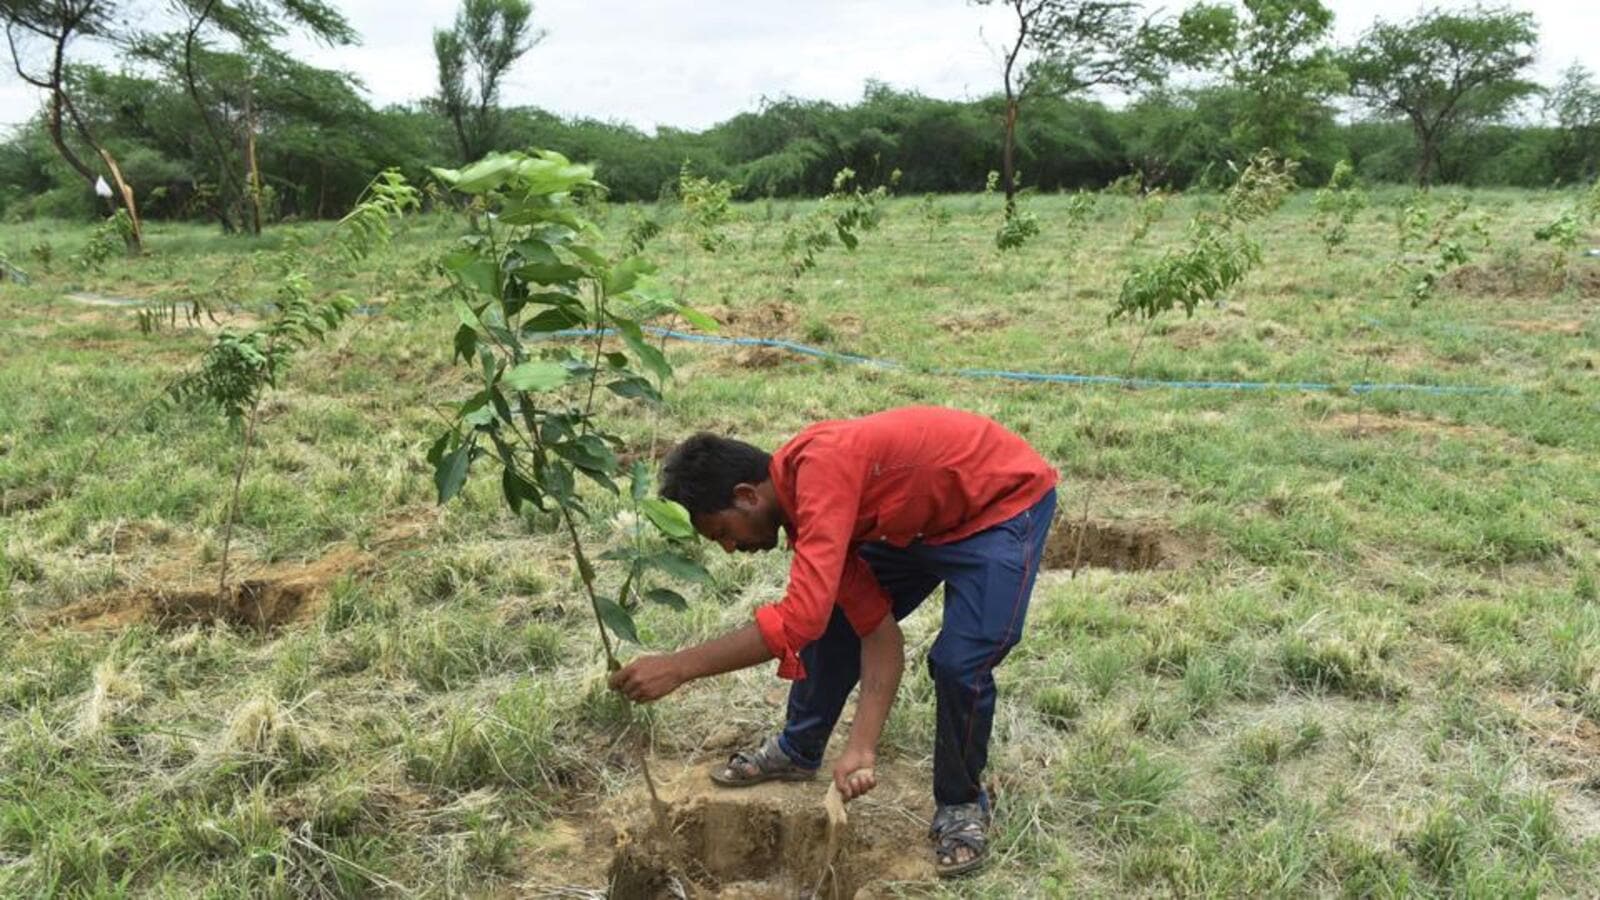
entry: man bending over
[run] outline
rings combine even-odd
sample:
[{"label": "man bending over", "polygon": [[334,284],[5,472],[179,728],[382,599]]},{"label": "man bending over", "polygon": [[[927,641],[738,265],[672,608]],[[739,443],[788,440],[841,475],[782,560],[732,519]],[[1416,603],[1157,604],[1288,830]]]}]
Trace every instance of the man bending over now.
[{"label": "man bending over", "polygon": [[1019,640],[1055,504],[1056,472],[1026,442],[986,417],[950,409],[911,406],[854,419],[817,422],[772,454],[736,440],[700,432],[673,449],[663,463],[660,495],[686,507],[698,532],[731,553],[773,550],[782,529],[794,554],[783,600],[757,609],[753,623],[725,636],[669,654],[640,657],[612,676],[611,685],[635,701],[654,701],[686,682],[778,659],[778,676],[792,680],[784,730],[753,750],[736,754],[711,777],[726,787],[812,778],[820,767],[831,732],[859,679],[861,690],[848,740],[831,773],[847,800],[872,789],[876,749],[904,668],[904,644],[898,623],[943,584],[943,625],[926,659],[936,692],[937,720],[932,784],[936,808],[931,830],[939,875],[957,875],[979,868],[987,858],[990,803],[982,782],[997,696],[992,671]]}]

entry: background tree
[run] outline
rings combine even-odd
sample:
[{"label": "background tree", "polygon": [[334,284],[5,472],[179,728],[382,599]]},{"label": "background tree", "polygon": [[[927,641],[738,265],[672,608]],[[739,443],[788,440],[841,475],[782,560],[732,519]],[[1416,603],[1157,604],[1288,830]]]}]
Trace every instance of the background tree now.
[{"label": "background tree", "polygon": [[[14,67],[21,80],[48,93],[45,127],[59,155],[92,187],[102,175],[89,167],[68,143],[64,134],[63,121],[70,121],[77,136],[98,155],[109,173],[127,219],[124,238],[131,253],[142,251],[142,226],[134,193],[125,180],[115,157],[95,135],[79,111],[68,88],[68,48],[75,38],[106,35],[115,9],[108,0],[4,0],[0,8]],[[44,45],[44,62],[30,68],[24,61],[22,50],[30,41]]]},{"label": "background tree", "polygon": [[1246,158],[1264,147],[1296,160],[1306,155],[1305,137],[1330,119],[1328,101],[1347,86],[1330,41],[1334,15],[1320,0],[1243,0],[1238,6],[1202,3],[1188,9],[1180,17],[1168,44],[1170,53],[1188,65],[1209,71],[1238,95],[1238,108],[1231,130],[1236,154]]},{"label": "background tree", "polygon": [[1571,173],[1578,181],[1593,181],[1600,173],[1600,87],[1596,84],[1593,73],[1580,64],[1575,62],[1564,71],[1560,80],[1547,99],[1547,115],[1556,123],[1557,133],[1554,151],[1558,170]]},{"label": "background tree", "polygon": [[330,46],[346,46],[356,42],[357,34],[337,10],[317,0],[263,0],[259,2],[227,2],[223,0],[172,0],[171,6],[184,18],[180,29],[166,34],[139,34],[129,44],[136,56],[153,61],[184,88],[198,117],[217,176],[216,216],[225,231],[233,231],[237,215],[250,233],[260,235],[265,185],[258,160],[262,110],[258,98],[258,82],[301,67],[272,45],[287,35],[290,26]]},{"label": "background tree", "polygon": [[1538,33],[1533,14],[1503,8],[1475,10],[1452,14],[1432,9],[1404,24],[1376,23],[1342,59],[1355,97],[1377,114],[1404,118],[1412,126],[1418,151],[1415,173],[1417,184],[1427,186],[1440,162],[1441,146],[1450,135],[1471,125],[1501,118],[1520,100],[1540,90],[1536,84],[1521,77],[1533,63]]},{"label": "background tree", "polygon": [[1005,102],[1001,176],[1009,215],[1015,208],[1016,183],[1015,149],[1018,118],[1023,101],[1033,94],[1049,94],[1059,97],[1075,95],[1097,86],[1125,87],[1154,77],[1157,58],[1148,25],[1140,16],[1138,3],[1100,0],[974,0],[980,5],[1002,4],[1016,16],[1016,32],[1003,49],[1002,82]]},{"label": "background tree", "polygon": [[434,31],[434,45],[440,85],[438,105],[453,127],[463,161],[473,161],[494,149],[501,125],[498,97],[503,77],[520,57],[544,38],[545,32],[531,25],[533,5],[527,0],[464,0],[451,29]]}]

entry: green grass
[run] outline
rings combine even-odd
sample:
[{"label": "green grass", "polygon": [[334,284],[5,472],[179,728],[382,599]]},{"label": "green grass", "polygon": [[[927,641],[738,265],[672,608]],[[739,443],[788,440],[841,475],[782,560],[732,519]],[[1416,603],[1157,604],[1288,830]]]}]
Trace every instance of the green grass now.
[{"label": "green grass", "polygon": [[[1394,270],[1394,220],[1407,194],[1380,190],[1343,250],[1325,253],[1304,194],[1261,226],[1265,263],[1218,307],[1158,321],[1128,368],[1141,326],[1104,319],[1129,267],[1175,244],[1204,197],[1178,197],[1146,238],[1130,246],[1135,203],[1107,196],[1075,241],[1063,233],[1067,198],[1032,197],[1044,234],[1011,256],[993,250],[997,199],[944,198],[955,220],[930,239],[910,200],[898,200],[855,255],[829,249],[815,271],[791,282],[778,251],[784,226],[808,204],[746,205],[718,255],[686,247],[673,226],[650,247],[669,283],[740,335],[789,338],[905,363],[896,371],[785,357],[765,368],[735,349],[668,344],[679,377],[661,409],[608,406],[635,447],[710,428],[773,446],[810,422],[917,402],[981,410],[1021,432],[1064,473],[1063,514],[1156,527],[1178,566],[1158,571],[1041,576],[1024,641],[997,673],[1002,692],[991,771],[1005,782],[995,865],[982,879],[915,890],[953,896],[1097,895],[1594,896],[1600,886],[1600,422],[1600,265],[1573,259],[1567,287],[1531,275],[1551,268],[1530,234],[1568,202],[1561,194],[1472,193],[1472,208],[1492,212],[1493,246],[1417,309]],[[314,282],[384,308],[304,353],[267,401],[236,539],[246,569],[313,562],[340,548],[372,563],[327,574],[325,603],[293,626],[273,633],[145,622],[86,632],[51,623],[69,605],[214,575],[238,436],[212,411],[149,404],[206,346],[213,324],[138,333],[131,311],[73,304],[70,291],[238,306],[225,322],[263,310],[283,253],[326,231],[327,225],[280,226],[256,243],[192,225],[150,224],[148,257],[85,270],[73,263],[91,229],[61,222],[0,226],[0,251],[33,277],[0,289],[0,691],[0,896],[216,896],[515,895],[601,879],[602,846],[582,874],[552,867],[539,848],[639,781],[631,748],[640,730],[604,690],[591,615],[553,520],[503,512],[495,478],[476,479],[452,506],[436,512],[426,449],[442,425],[433,407],[468,394],[472,373],[450,364],[453,317],[432,264],[463,224],[431,215],[364,264],[324,263]],[[777,724],[776,683],[765,668],[686,688],[642,719],[660,757],[684,757],[722,731],[753,738]],[[691,591],[691,610],[641,609],[640,633],[656,649],[726,632],[783,591],[786,558],[707,555],[717,586]],[[1122,390],[971,380],[925,373],[964,366],[1199,380],[1318,381],[1342,386],[1330,393]],[[937,631],[937,602],[908,621],[908,676],[885,736],[884,757],[926,775],[935,711],[920,659]],[[1507,396],[1355,395],[1341,388],[1360,381],[1504,387]],[[587,536],[597,549],[627,533],[626,504],[596,494]],[[48,270],[29,248],[51,244]],[[608,212],[615,239],[628,213]]]}]

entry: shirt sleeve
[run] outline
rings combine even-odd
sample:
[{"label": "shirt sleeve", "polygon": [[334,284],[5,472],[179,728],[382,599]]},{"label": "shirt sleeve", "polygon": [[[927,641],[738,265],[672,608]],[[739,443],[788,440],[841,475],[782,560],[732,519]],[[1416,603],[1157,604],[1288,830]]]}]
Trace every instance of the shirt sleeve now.
[{"label": "shirt sleeve", "polygon": [[[783,600],[757,609],[755,621],[768,648],[779,662],[778,676],[793,680],[807,676],[797,652],[824,634],[835,603],[845,591],[851,595],[844,607],[853,627],[860,633],[865,622],[875,628],[883,616],[870,614],[870,606],[884,596],[865,563],[851,552],[855,526],[865,480],[865,464],[854,455],[831,447],[814,447],[797,463],[794,478],[794,527],[795,541],[787,590]],[[887,600],[877,603],[886,612]]]}]

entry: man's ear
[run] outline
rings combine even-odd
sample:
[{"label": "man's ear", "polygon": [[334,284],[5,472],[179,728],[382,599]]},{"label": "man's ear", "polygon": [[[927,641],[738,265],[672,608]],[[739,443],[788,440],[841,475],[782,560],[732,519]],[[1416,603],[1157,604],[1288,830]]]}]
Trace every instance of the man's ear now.
[{"label": "man's ear", "polygon": [[755,508],[759,503],[760,497],[756,486],[746,483],[741,483],[734,486],[733,497],[735,504],[743,511],[748,511]]}]

